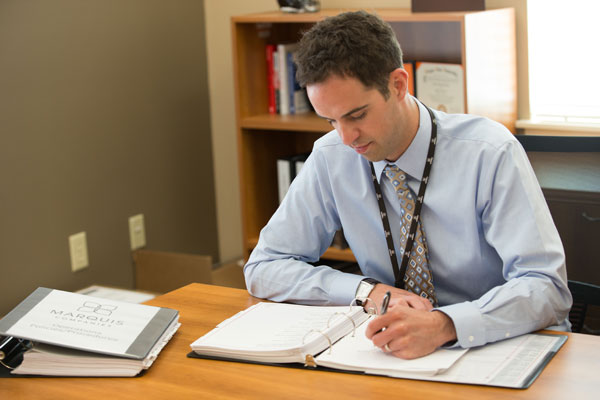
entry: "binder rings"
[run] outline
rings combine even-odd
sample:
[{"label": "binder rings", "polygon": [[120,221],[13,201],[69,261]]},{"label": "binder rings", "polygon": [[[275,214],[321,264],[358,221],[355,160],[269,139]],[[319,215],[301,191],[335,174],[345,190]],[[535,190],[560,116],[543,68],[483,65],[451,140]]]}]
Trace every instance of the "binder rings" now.
[{"label": "binder rings", "polygon": [[123,302],[39,287],[0,321],[0,355],[0,376],[37,375],[64,376],[135,376],[150,367],[160,352],[179,327],[177,310]]},{"label": "binder rings", "polygon": [[258,303],[222,322],[215,328],[191,344],[192,351],[187,357],[311,369],[377,375],[401,378],[517,388],[528,388],[567,339],[567,335],[529,334],[471,349],[439,349],[430,355],[414,360],[402,360],[377,348],[364,336],[369,319],[377,317],[368,315],[359,307],[324,307],[277,303]]},{"label": "binder rings", "polygon": [[22,363],[23,353],[32,347],[32,342],[30,341],[13,337],[0,336],[0,375],[3,375],[3,371],[7,373]]}]

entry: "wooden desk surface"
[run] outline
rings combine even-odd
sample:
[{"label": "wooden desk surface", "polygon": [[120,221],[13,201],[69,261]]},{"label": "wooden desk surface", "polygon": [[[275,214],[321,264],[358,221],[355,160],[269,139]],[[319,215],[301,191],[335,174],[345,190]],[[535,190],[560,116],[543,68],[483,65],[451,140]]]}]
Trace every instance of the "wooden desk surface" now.
[{"label": "wooden desk surface", "polygon": [[77,398],[114,400],[121,399],[310,399],[393,399],[400,395],[404,399],[427,398],[434,399],[586,399],[597,398],[600,387],[600,337],[570,333],[566,343],[530,388],[523,390],[418,381],[332,372],[316,371],[187,358],[191,343],[226,318],[259,301],[243,290],[198,284],[192,284],[151,300],[148,304],[179,309],[182,326],[145,375],[137,378],[0,378],[0,399],[73,399]]}]

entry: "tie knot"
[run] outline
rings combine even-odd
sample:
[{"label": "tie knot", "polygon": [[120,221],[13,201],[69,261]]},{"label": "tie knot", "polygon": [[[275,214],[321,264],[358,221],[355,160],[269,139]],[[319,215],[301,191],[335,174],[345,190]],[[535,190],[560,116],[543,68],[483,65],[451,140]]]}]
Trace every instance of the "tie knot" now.
[{"label": "tie knot", "polygon": [[401,188],[406,186],[406,176],[404,172],[397,166],[392,164],[389,164],[385,167],[384,172],[387,177],[392,183],[397,190]]}]

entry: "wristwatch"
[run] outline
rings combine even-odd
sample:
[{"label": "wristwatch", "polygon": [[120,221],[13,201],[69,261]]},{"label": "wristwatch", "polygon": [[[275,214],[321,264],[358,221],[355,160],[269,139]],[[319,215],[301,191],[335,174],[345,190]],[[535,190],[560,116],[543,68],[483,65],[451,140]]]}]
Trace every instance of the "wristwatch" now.
[{"label": "wristwatch", "polygon": [[355,295],[357,305],[362,306],[364,305],[364,300],[365,302],[369,295],[374,288],[376,284],[381,283],[377,280],[372,278],[365,278],[360,282]]}]

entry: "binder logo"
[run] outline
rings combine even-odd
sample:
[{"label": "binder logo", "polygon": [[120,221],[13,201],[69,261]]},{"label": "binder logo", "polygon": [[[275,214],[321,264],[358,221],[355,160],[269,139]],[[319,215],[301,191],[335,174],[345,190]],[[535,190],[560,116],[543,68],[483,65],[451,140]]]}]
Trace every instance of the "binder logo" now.
[{"label": "binder logo", "polygon": [[105,316],[109,316],[119,307],[114,305],[104,305],[91,301],[85,301],[83,305],[76,310],[78,311],[90,313],[93,313]]},{"label": "binder logo", "polygon": [[71,310],[50,309],[50,314],[55,318],[59,320],[89,325],[90,326],[102,326],[106,327],[117,326],[121,326],[125,324],[125,320],[118,320],[110,316],[118,309],[117,305],[102,304],[94,301],[85,301],[78,307],[75,303]]}]

